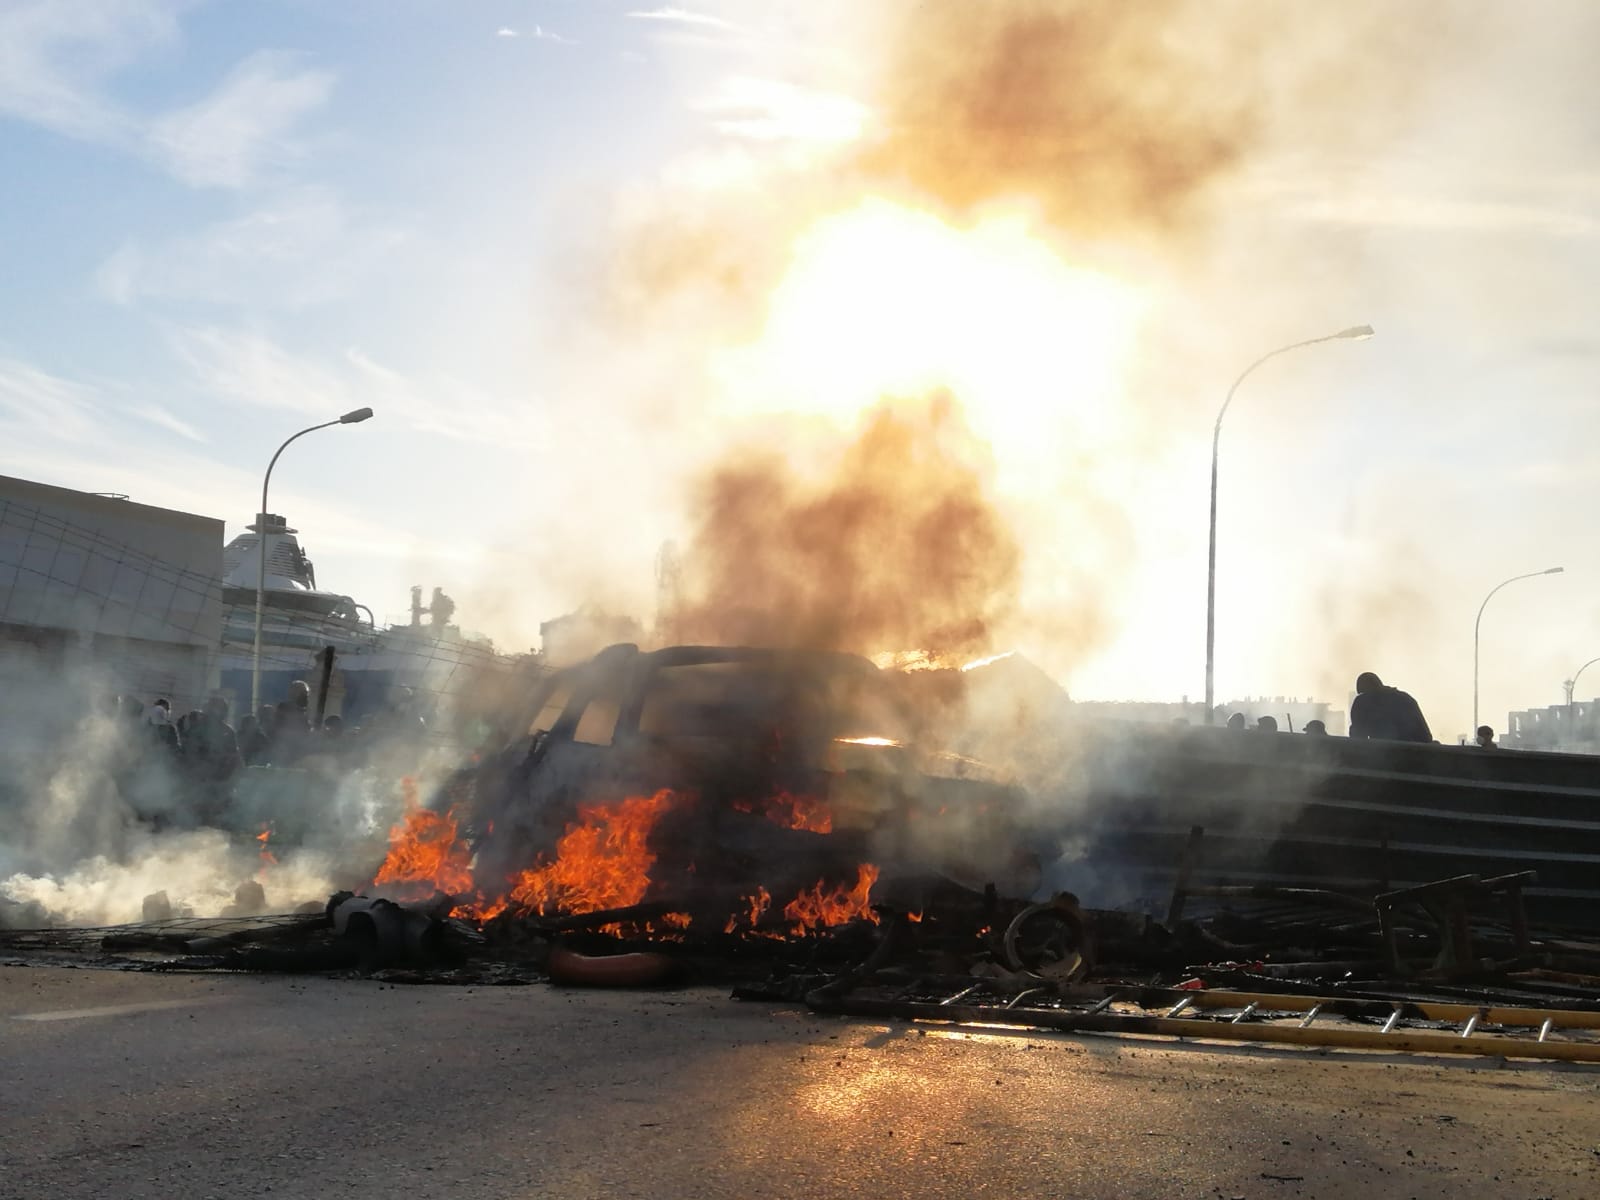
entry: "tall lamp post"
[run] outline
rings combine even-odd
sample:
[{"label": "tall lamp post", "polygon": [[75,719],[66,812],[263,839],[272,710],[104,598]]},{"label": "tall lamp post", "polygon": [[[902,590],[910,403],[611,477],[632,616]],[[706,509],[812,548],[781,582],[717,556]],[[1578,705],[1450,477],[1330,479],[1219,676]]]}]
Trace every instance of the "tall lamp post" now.
[{"label": "tall lamp post", "polygon": [[1600,658],[1592,658],[1580,666],[1564,684],[1566,703],[1567,739],[1575,744],[1578,740],[1575,731],[1574,704],[1574,696],[1577,682],[1584,670],[1600,661]]},{"label": "tall lamp post", "polygon": [[1241,373],[1230,388],[1218,414],[1214,429],[1211,467],[1207,602],[1205,701],[1205,720],[1208,725],[1214,723],[1214,666],[1217,509],[1220,434],[1223,419],[1239,387],[1252,372],[1271,359],[1294,350],[1334,340],[1360,340],[1372,337],[1375,332],[1370,325],[1359,325],[1342,330],[1336,333],[1283,346],[1273,350],[1254,361]]},{"label": "tall lamp post", "polygon": [[1566,703],[1569,714],[1574,702],[1574,693],[1578,678],[1590,666],[1600,662],[1600,658],[1594,658],[1582,664],[1564,684]]},{"label": "tall lamp post", "polygon": [[1557,566],[1540,571],[1532,572],[1509,578],[1492,588],[1486,596],[1478,611],[1474,629],[1474,659],[1473,712],[1472,727],[1474,735],[1479,727],[1479,634],[1482,615],[1490,599],[1500,590],[1509,584],[1520,580],[1563,573],[1564,567]]},{"label": "tall lamp post", "polygon": [[263,482],[261,505],[257,521],[257,529],[259,552],[255,610],[251,700],[251,713],[256,713],[260,707],[262,637],[265,587],[268,501],[268,489],[272,471],[279,457],[292,442],[308,433],[335,425],[359,423],[373,417],[373,409],[364,407],[344,414],[334,420],[311,426],[296,433],[282,443],[270,460]]}]

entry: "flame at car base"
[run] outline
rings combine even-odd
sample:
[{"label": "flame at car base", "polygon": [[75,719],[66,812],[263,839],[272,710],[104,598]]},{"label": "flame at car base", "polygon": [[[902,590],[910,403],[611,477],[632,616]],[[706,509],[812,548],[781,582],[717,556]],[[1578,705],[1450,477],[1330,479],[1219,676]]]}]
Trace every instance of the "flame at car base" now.
[{"label": "flame at car base", "polygon": [[[583,914],[638,905],[648,896],[657,857],[650,839],[661,818],[687,798],[676,792],[663,789],[650,796],[630,796],[616,802],[583,804],[556,844],[554,855],[521,872],[499,896],[473,895],[472,853],[453,810],[444,814],[413,807],[391,831],[389,852],[372,883],[443,893],[458,900],[450,915],[483,923],[505,913],[546,916]],[[798,936],[858,920],[879,923],[869,898],[880,869],[871,863],[860,863],[850,884],[821,878],[780,907],[790,935]],[[758,803],[735,802],[735,811],[757,812],[784,828],[827,834],[833,830],[833,814],[825,800],[780,791]],[[721,926],[722,933],[776,936],[761,927],[775,903],[766,886],[759,886]],[[667,913],[640,927],[603,926],[601,932],[683,933],[694,921],[687,913]]]}]

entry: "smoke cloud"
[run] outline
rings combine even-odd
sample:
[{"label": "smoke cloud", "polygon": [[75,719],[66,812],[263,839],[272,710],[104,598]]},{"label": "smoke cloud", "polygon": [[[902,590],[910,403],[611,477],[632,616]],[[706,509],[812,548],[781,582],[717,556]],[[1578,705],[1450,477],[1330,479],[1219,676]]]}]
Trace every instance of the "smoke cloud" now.
[{"label": "smoke cloud", "polygon": [[[117,710],[117,680],[93,661],[75,660],[55,670],[24,668],[8,661],[0,710],[0,927],[119,924],[161,913],[177,917],[281,913],[369,880],[406,801],[401,777],[413,777],[412,797],[427,796],[460,759],[454,747],[418,747],[415,735],[388,738],[380,730],[342,759],[310,751],[295,761],[296,770],[235,773],[229,783],[214,782],[203,764],[161,743],[145,714]],[[145,899],[160,896],[152,911]]]},{"label": "smoke cloud", "polygon": [[[1148,476],[1192,430],[1171,416],[1191,410],[1193,379],[1172,377],[1159,361],[1174,343],[1136,324],[1119,376],[1102,395],[1071,395],[1041,376],[1005,402],[1036,407],[1030,462],[999,461],[1005,486],[929,459],[931,417],[903,392],[884,392],[842,418],[835,462],[772,449],[789,441],[780,403],[731,394],[722,358],[757,343],[808,232],[876,197],[927,215],[962,233],[996,212],[1013,215],[1067,264],[1107,265],[1153,291],[1173,286],[1181,264],[1236,251],[1238,231],[1220,201],[1275,178],[1305,146],[1330,159],[1374,152],[1400,135],[1437,62],[1450,62],[1471,35],[1429,20],[1429,6],[1344,5],[1335,13],[1249,2],[1032,0],[993,4],[899,3],[869,19],[880,54],[866,69],[872,112],[861,140],[808,155],[722,161],[632,194],[587,311],[646,373],[626,381],[633,435],[650,493],[678,497],[687,530],[652,527],[688,543],[681,635],[720,640],[806,642],[866,651],[942,648],[952,655],[998,650],[1017,638],[1055,672],[1069,672],[1120,633],[1120,601],[1138,561],[1139,512],[1155,500]],[[986,441],[993,397],[942,378],[945,429],[965,429],[964,454],[1012,450]],[[616,458],[630,452],[615,437],[605,449]],[[891,324],[893,311],[864,318]],[[840,350],[817,343],[819,359]]]},{"label": "smoke cloud", "polygon": [[1263,126],[1255,58],[1262,48],[1243,38],[1219,46],[1216,6],[1166,0],[1133,6],[1112,0],[1024,0],[1005,4],[938,2],[910,10],[893,45],[883,96],[882,135],[855,164],[870,177],[905,182],[961,210],[1000,196],[1034,200],[1052,224],[1069,230],[1138,234],[1177,226],[1214,182],[1241,163],[1256,144]]},{"label": "smoke cloud", "polygon": [[686,554],[686,603],[672,621],[679,633],[693,640],[816,647],[867,653],[911,647],[954,656],[980,651],[1015,606],[1021,548],[986,492],[972,440],[947,396],[918,405],[883,406],[868,414],[861,430],[821,476],[809,477],[772,450],[735,451],[702,478],[696,497],[696,526]]}]

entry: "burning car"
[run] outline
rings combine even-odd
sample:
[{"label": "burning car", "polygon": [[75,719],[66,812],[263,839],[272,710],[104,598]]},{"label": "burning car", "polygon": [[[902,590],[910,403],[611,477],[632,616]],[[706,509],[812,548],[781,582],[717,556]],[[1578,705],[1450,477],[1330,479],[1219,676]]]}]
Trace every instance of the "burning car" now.
[{"label": "burning car", "polygon": [[[444,891],[477,895],[473,915],[488,916],[508,908],[546,913],[601,911],[658,901],[694,919],[758,922],[775,897],[797,925],[870,915],[870,904],[929,877],[1024,895],[1037,880],[1036,866],[1020,853],[1024,795],[973,760],[928,751],[911,743],[907,715],[889,678],[868,660],[847,654],[738,647],[679,646],[650,652],[619,644],[546,679],[517,716],[500,749],[451,781],[427,812],[414,814],[413,850],[429,862],[397,862],[398,842],[385,868],[396,882],[431,872]],[[444,852],[448,871],[431,861]]]}]

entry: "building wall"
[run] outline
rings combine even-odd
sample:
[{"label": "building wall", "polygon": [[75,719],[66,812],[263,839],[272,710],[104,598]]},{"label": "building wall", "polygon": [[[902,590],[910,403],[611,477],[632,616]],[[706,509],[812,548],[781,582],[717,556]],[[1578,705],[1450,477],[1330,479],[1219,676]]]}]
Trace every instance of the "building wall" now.
[{"label": "building wall", "polygon": [[222,520],[0,476],[0,684],[37,687],[54,672],[94,671],[97,685],[150,699],[167,694],[178,708],[200,706],[216,683],[216,656],[220,640]]},{"label": "building wall", "polygon": [[1500,732],[1499,742],[1502,747],[1509,748],[1600,754],[1600,699],[1576,702],[1572,705],[1554,705],[1538,709],[1508,712],[1506,727]]}]

